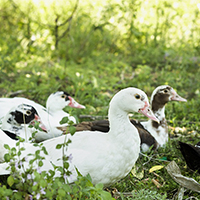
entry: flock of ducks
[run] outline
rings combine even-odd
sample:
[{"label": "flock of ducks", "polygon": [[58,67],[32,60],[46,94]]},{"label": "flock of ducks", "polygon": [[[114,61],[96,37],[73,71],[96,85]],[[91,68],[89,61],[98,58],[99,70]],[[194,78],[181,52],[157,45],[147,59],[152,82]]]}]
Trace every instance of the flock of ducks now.
[{"label": "flock of ducks", "polygon": [[[17,136],[24,138],[27,142],[30,137],[32,137],[32,133],[37,132],[34,139],[38,142],[62,135],[62,131],[56,127],[63,126],[67,126],[69,123],[59,124],[63,117],[68,117],[69,121],[76,123],[75,117],[71,116],[67,113],[62,110],[67,106],[71,106],[70,107],[83,109],[86,107],[76,102],[68,93],[61,91],[57,91],[59,92],[52,93],[48,98],[46,102],[46,108],[39,104],[31,100],[24,98],[20,97],[10,98],[0,98],[0,107],[1,111],[0,114],[1,124],[2,122],[1,129],[4,130],[8,134],[12,135],[15,140]],[[35,122],[33,120],[37,120],[42,131],[34,129],[29,127],[30,124]]]},{"label": "flock of ducks", "polygon": [[[28,155],[37,151],[39,147],[34,145],[32,136],[34,135],[34,141],[38,142],[42,142],[48,153],[45,157],[41,171],[55,170],[53,165],[59,166],[63,166],[62,158],[63,152],[67,156],[73,156],[69,165],[69,169],[72,173],[67,182],[71,183],[75,181],[77,177],[77,169],[83,175],[90,174],[93,184],[102,183],[107,186],[116,182],[126,176],[131,170],[138,158],[140,151],[148,151],[151,145],[155,149],[162,147],[168,142],[168,131],[167,122],[165,118],[165,105],[171,101],[179,101],[186,102],[187,100],[178,95],[173,88],[167,85],[163,85],[156,88],[151,95],[150,105],[146,94],[141,90],[137,88],[131,87],[123,89],[114,95],[109,104],[108,116],[108,120],[102,120],[98,121],[77,123],[74,117],[63,111],[63,108],[67,106],[84,109],[86,107],[76,102],[67,92],[59,91],[51,94],[47,100],[46,108],[39,104],[28,99],[19,97],[11,98],[0,98],[0,117],[1,123],[0,136],[0,175],[6,174],[10,174],[9,164],[4,161],[4,155],[8,150],[4,148],[4,144],[8,144],[11,148],[15,146],[19,137],[24,138],[23,145],[25,149],[22,153],[21,157],[27,157],[28,159],[24,169],[29,168],[28,164],[32,157]],[[75,125],[76,131],[74,135],[69,134],[63,135],[69,123],[59,124],[63,117],[68,117]],[[148,121],[140,122],[129,119],[129,113],[136,112],[143,114],[150,119]],[[71,141],[66,149],[56,149],[57,144],[62,144],[70,139]],[[38,167],[35,163],[33,168],[37,169]],[[57,171],[55,175],[58,176],[61,174]],[[36,129],[34,125],[37,125],[39,129]]]}]

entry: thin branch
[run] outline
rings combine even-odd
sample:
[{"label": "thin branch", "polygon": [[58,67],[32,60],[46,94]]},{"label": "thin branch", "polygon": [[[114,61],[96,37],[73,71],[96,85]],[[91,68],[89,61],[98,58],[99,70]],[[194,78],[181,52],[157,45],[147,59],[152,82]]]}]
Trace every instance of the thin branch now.
[{"label": "thin branch", "polygon": [[[68,27],[67,28],[59,38],[58,36],[58,40],[62,39],[66,34],[66,33],[70,31],[71,26],[71,22],[70,20]],[[71,19],[72,21],[72,18]]]},{"label": "thin branch", "polygon": [[141,155],[148,158],[149,160],[141,165],[143,165],[143,166],[147,164],[152,160],[154,160],[166,162],[171,162],[169,161],[155,158],[152,158],[157,155],[155,154],[151,156],[151,157],[144,154],[140,152],[140,156]]},{"label": "thin branch", "polygon": [[77,0],[73,11],[72,12],[71,16],[65,21],[61,24],[58,26],[63,26],[64,25],[68,22],[72,20],[70,19],[72,19],[74,14],[76,11],[78,7],[79,0]]},{"label": "thin branch", "polygon": [[[56,37],[55,45],[56,49],[57,49],[59,41],[70,31],[71,26],[71,22],[73,18],[74,14],[76,11],[78,7],[79,0],[77,0],[74,8],[71,14],[71,16],[62,23],[58,25],[58,17],[59,19],[58,15],[55,21],[56,22],[55,29],[55,39]],[[69,23],[69,24],[67,28],[62,34],[61,36],[58,36],[58,33],[59,27],[63,26],[67,23]]]},{"label": "thin branch", "polygon": [[58,32],[58,27],[59,29],[58,21],[59,17],[58,14],[55,20],[55,46],[57,50],[57,48],[59,39]]},{"label": "thin branch", "polygon": [[21,94],[25,92],[25,90],[17,90],[19,91],[11,92],[7,93],[6,97],[13,97],[19,95],[17,94]]}]

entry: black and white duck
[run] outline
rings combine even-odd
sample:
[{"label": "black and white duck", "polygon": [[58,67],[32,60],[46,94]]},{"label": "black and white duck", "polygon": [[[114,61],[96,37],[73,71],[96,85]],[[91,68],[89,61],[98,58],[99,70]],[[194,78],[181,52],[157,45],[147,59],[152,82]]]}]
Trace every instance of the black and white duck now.
[{"label": "black and white duck", "polygon": [[[2,124],[1,128],[7,135],[13,139],[17,140],[19,137],[24,138],[27,142],[29,138],[32,137],[32,132],[33,134],[36,130],[40,135],[40,131],[43,134],[47,134],[45,125],[43,123],[36,110],[33,106],[25,104],[19,104],[19,105],[12,108],[5,116],[2,122]],[[36,124],[36,120],[39,123],[38,130],[35,129],[34,126]],[[32,127],[29,127],[29,125],[32,125]]]}]

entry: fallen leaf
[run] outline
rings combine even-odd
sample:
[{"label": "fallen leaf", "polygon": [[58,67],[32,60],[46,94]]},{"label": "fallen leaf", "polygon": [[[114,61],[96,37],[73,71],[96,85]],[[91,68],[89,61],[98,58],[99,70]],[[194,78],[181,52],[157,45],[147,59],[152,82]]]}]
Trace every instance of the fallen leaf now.
[{"label": "fallen leaf", "polygon": [[154,171],[162,169],[164,166],[160,165],[155,165],[157,166],[153,166],[153,167],[149,169],[149,173],[153,172]]},{"label": "fallen leaf", "polygon": [[[184,196],[185,188],[184,187],[180,187],[177,192],[176,195],[175,199],[180,200],[182,200]],[[176,199],[176,197],[177,197],[177,198]]]},{"label": "fallen leaf", "polygon": [[176,163],[175,161],[171,161],[166,167],[167,171],[172,178],[179,184],[183,187],[184,187],[193,191],[198,192],[200,193],[200,184],[192,178],[186,177],[182,175],[180,169]]},{"label": "fallen leaf", "polygon": [[186,132],[188,130],[184,127],[175,127],[175,132],[177,133],[181,132],[182,133]]},{"label": "fallen leaf", "polygon": [[136,166],[134,166],[131,171],[132,175],[139,179],[142,179],[144,176],[144,170],[140,171],[142,172],[137,172]]}]

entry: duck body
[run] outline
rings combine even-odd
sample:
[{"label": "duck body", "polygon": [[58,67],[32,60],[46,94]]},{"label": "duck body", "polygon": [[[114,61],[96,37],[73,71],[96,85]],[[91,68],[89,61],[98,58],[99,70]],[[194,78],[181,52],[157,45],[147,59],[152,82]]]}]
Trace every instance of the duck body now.
[{"label": "duck body", "polygon": [[[99,132],[94,132],[94,135],[91,139],[91,134],[87,133],[87,131],[82,132],[78,133],[74,135],[75,137],[73,138],[65,136],[61,136],[44,141],[44,145],[48,153],[48,156],[41,154],[41,156],[45,156],[45,161],[43,161],[44,164],[41,168],[42,171],[54,170],[51,162],[57,166],[63,166],[62,160],[58,159],[63,157],[62,150],[56,149],[57,144],[62,144],[66,137],[68,139],[72,139],[72,143],[68,147],[67,151],[64,153],[68,156],[72,155],[72,164],[70,164],[69,170],[73,174],[68,178],[69,184],[77,180],[77,174],[75,166],[83,176],[90,174],[93,184],[102,183],[106,186],[114,183],[126,176],[131,170],[135,163],[138,158],[139,153],[140,145],[134,142],[139,142],[139,137],[132,143],[135,147],[130,148],[126,145],[115,147],[115,143],[112,145],[109,144],[113,141],[112,137],[107,137],[108,134],[103,135]],[[22,143],[22,145],[26,150],[22,152],[21,158],[25,157],[28,158],[27,163],[25,163],[25,169],[29,167],[28,162],[34,157],[27,154],[34,154],[39,148],[34,146],[30,143]],[[0,164],[0,174],[8,174],[11,172],[5,169],[9,166],[8,163]],[[1,151],[0,157],[2,158],[7,151]],[[33,168],[37,169],[38,167],[34,162]],[[121,149],[121,154],[117,155],[115,154]],[[56,176],[60,176],[60,172],[56,171]],[[15,147],[16,143],[8,146]],[[136,156],[131,156],[131,161],[129,158],[131,154]],[[101,142],[104,142],[103,149]],[[114,155],[111,157],[107,155],[113,154]],[[5,159],[0,159],[1,163]],[[88,143],[91,144],[88,149]],[[133,137],[129,139],[133,141]],[[127,139],[126,143],[130,142]],[[84,135],[84,141],[82,135]]]},{"label": "duck body", "polygon": [[[103,134],[100,132],[95,131],[92,136],[88,131],[84,131],[75,134],[72,139],[72,143],[69,144],[67,152],[68,157],[71,153],[72,157],[73,166],[72,164],[69,169],[72,173],[72,176],[70,176],[69,182],[74,182],[78,176],[74,167],[76,167],[83,176],[87,175],[89,173],[92,178],[94,184],[98,183],[102,183],[106,185],[109,185],[119,180],[128,174],[138,158],[139,154],[140,144],[140,139],[138,135],[137,136],[129,137],[126,139],[118,137],[117,139],[118,141],[107,133]],[[51,146],[48,140],[48,145],[44,144],[47,150],[50,154],[54,154],[61,158],[62,152],[59,150],[55,149],[55,142],[58,143],[63,142],[65,136],[60,136],[59,141],[55,137],[56,141],[52,141],[53,143]],[[53,163],[58,166],[62,166],[61,161],[53,160]],[[136,131],[131,124],[130,132]],[[132,141],[132,146],[128,145],[130,140]],[[120,155],[115,153],[121,151]],[[119,143],[123,143],[123,145],[119,145]],[[127,134],[130,133],[126,131]],[[124,145],[125,142],[127,145]]]},{"label": "duck body", "polygon": [[[138,158],[140,150],[140,138],[137,130],[131,123],[128,117],[128,112],[138,112],[142,113],[148,117],[157,120],[150,110],[147,96],[144,92],[136,88],[126,88],[117,93],[112,99],[110,103],[108,116],[110,124],[110,129],[108,133],[87,131],[76,132],[73,136],[69,135],[65,135],[50,139],[43,142],[50,158],[50,160],[45,159],[46,162],[51,162],[57,166],[62,166],[62,163],[63,149],[56,149],[57,144],[62,144],[70,138],[71,142],[64,150],[64,155],[68,156],[72,155],[72,158],[69,169],[73,174],[67,179],[70,183],[75,181],[77,178],[76,167],[82,175],[90,174],[94,184],[102,182],[106,186],[107,186],[119,180],[128,174]],[[6,165],[0,164],[0,172],[4,173],[3,169]],[[57,172],[56,176],[59,176],[59,172]]]},{"label": "duck body", "polygon": [[[153,137],[157,143],[157,147],[163,147],[168,141],[168,127],[167,122],[165,118],[165,117],[161,116],[164,117],[160,120],[160,114],[159,116],[155,114],[155,115],[159,119],[160,123],[155,122],[150,120],[149,121],[141,122],[140,122],[144,129],[149,131],[148,132],[153,136]],[[149,146],[148,144],[146,148],[149,148]]]}]

